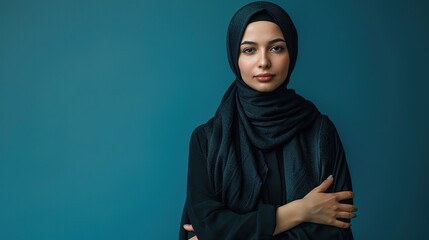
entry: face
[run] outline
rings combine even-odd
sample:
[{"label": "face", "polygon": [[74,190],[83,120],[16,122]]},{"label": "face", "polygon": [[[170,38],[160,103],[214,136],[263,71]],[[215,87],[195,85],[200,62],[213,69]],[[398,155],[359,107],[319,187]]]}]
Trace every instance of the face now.
[{"label": "face", "polygon": [[278,87],[285,81],[288,74],[290,59],[285,40],[281,30],[276,24],[268,21],[259,21],[248,24],[241,41],[240,52],[238,60],[238,64],[243,81],[250,87],[260,92],[269,92],[274,90]]}]

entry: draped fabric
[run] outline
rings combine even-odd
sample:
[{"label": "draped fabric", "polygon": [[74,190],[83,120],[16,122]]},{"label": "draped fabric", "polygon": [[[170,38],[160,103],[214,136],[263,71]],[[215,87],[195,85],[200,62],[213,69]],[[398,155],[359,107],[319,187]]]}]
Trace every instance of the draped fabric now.
[{"label": "draped fabric", "polygon": [[[242,7],[233,17],[228,28],[227,39],[228,60],[236,78],[225,93],[213,118],[196,128],[191,137],[189,153],[188,186],[187,198],[183,212],[181,224],[192,223],[196,232],[187,232],[181,226],[180,239],[186,240],[195,235],[202,239],[354,239],[350,228],[344,229],[320,224],[304,223],[280,234],[272,236],[276,225],[276,212],[278,206],[302,197],[332,173],[335,177],[330,192],[352,190],[350,176],[341,142],[334,126],[326,116],[321,115],[314,105],[287,87],[296,62],[298,50],[296,29],[286,12],[280,7],[272,3],[264,2],[255,2]],[[238,63],[240,43],[248,23],[257,21],[271,21],[278,25],[284,36],[290,60],[287,77],[279,87],[270,92],[259,92],[247,86],[241,77]]]},{"label": "draped fabric", "polygon": [[[246,98],[240,94],[240,82],[236,81],[229,88],[213,120],[213,127],[208,142],[208,171],[213,187],[228,207],[239,212],[245,212],[254,209],[259,200],[259,190],[265,178],[267,168],[265,164],[263,152],[275,148],[293,138],[295,134],[309,126],[315,120],[319,113],[312,103],[303,98],[290,89],[285,89],[279,92],[262,98],[257,101],[253,98]],[[277,103],[273,103],[274,99],[278,99]]]},{"label": "draped fabric", "polygon": [[[297,94],[291,89],[286,88],[297,57],[297,35],[295,27],[286,12],[280,7],[272,3],[264,2],[256,2],[247,5],[240,9],[233,17],[229,26],[227,40],[228,58],[236,79],[227,90],[213,119],[213,127],[208,135],[208,173],[212,182],[212,186],[216,193],[229,208],[237,212],[245,212],[254,210],[259,200],[261,186],[265,180],[267,169],[263,152],[273,149],[286,143],[301,131],[307,128],[320,114],[314,105]],[[259,92],[247,86],[241,78],[238,63],[240,41],[247,25],[252,20],[252,16],[261,12],[268,15],[280,28],[285,38],[290,58],[289,73],[283,84],[271,92]]]}]

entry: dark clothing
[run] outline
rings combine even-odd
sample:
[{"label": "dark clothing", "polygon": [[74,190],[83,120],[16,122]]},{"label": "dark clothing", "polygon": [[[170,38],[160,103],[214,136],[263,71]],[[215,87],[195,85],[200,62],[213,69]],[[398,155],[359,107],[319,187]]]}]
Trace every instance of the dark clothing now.
[{"label": "dark clothing", "polygon": [[[220,200],[236,213],[246,213],[253,210],[259,205],[261,187],[265,182],[268,174],[267,157],[266,153],[274,151],[287,143],[298,133],[312,125],[314,121],[320,114],[314,104],[296,93],[293,89],[288,89],[287,85],[294,68],[298,51],[298,38],[296,28],[286,11],[274,3],[259,1],[245,5],[236,12],[230,22],[227,34],[227,50],[229,63],[236,78],[226,92],[213,118],[210,128],[206,132],[207,144],[207,174],[213,191],[216,195],[221,196]],[[289,57],[287,75],[279,87],[268,83],[273,89],[262,91],[248,86],[242,78],[238,62],[242,37],[249,23],[258,20],[270,20],[281,29]],[[252,70],[252,74],[275,71],[269,67],[259,65],[257,69]],[[278,72],[272,72],[275,76]]]},{"label": "dark clothing", "polygon": [[[196,128],[192,135],[190,143],[187,196],[181,225],[191,223],[199,240],[220,239],[224,240],[233,239],[247,240],[252,239],[298,239],[302,240],[311,239],[354,239],[350,229],[343,229],[312,223],[303,223],[290,230],[276,236],[272,237],[276,224],[276,208],[291,201],[302,198],[331,174],[334,178],[334,182],[328,192],[352,190],[351,180],[342,145],[334,125],[326,116],[320,114],[310,127],[300,131],[289,141],[273,150],[265,150],[253,149],[256,155],[264,157],[258,159],[265,162],[267,169],[266,177],[262,184],[259,194],[259,204],[252,211],[242,212],[233,211],[222,199],[221,193],[215,191],[208,173],[207,159],[208,149],[208,135],[211,131],[213,124],[213,119]],[[181,230],[180,239],[188,239],[186,232]]]},{"label": "dark clothing", "polygon": [[[350,229],[340,229],[316,224],[304,223],[276,237],[272,237],[276,224],[276,211],[278,206],[303,197],[332,173],[335,181],[330,191],[351,190],[351,182],[342,147],[334,126],[326,116],[322,116],[313,103],[296,94],[294,90],[286,88],[297,58],[298,48],[298,38],[296,29],[288,14],[278,5],[267,2],[253,2],[239,9],[231,20],[227,35],[227,46],[228,60],[236,78],[225,94],[214,117],[193,132],[190,144],[187,197],[181,224],[192,223],[199,240],[218,239],[224,240],[233,239],[245,240],[257,239],[352,239]],[[261,20],[273,21],[282,31],[290,60],[288,68],[288,74],[281,85],[270,91],[259,91],[248,86],[241,77],[238,61],[242,37],[249,22]],[[258,66],[259,72],[270,72],[269,66]],[[186,232],[181,231],[181,239],[188,239]]]},{"label": "dark clothing", "polygon": [[253,210],[259,203],[260,190],[268,172],[267,159],[266,153],[281,148],[301,131],[310,127],[320,114],[314,104],[296,93],[293,89],[288,89],[284,87],[280,87],[270,92],[258,92],[237,79],[231,85],[224,96],[209,127],[205,128],[207,143],[207,159],[208,177],[215,193],[220,193],[222,202],[228,205],[229,209],[239,213],[247,212]]}]

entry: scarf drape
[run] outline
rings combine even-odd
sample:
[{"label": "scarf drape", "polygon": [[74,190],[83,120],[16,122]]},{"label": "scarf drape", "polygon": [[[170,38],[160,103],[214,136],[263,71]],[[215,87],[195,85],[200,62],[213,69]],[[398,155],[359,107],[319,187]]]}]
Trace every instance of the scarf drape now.
[{"label": "scarf drape", "polygon": [[[313,104],[286,87],[297,58],[297,34],[293,23],[288,15],[281,7],[269,2],[254,2],[243,7],[233,17],[228,28],[227,45],[229,63],[237,78],[227,90],[213,119],[213,123],[208,135],[208,174],[215,192],[229,208],[237,212],[247,212],[255,209],[260,199],[260,191],[268,171],[265,161],[264,152],[272,150],[285,144],[301,131],[309,126],[316,118],[320,114]],[[281,86],[271,92],[259,92],[247,86],[241,78],[238,66],[239,46],[246,27],[253,16],[261,12],[268,15],[280,28],[285,38],[291,61],[287,78]]]}]

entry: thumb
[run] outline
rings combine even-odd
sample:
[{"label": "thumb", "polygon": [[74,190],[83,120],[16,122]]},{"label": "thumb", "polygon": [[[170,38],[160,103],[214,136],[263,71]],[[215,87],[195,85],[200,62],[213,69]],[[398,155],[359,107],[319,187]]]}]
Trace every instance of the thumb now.
[{"label": "thumb", "polygon": [[312,190],[319,193],[322,193],[326,191],[333,182],[333,176],[331,175],[329,176],[328,177],[328,178],[323,181],[319,186]]}]

